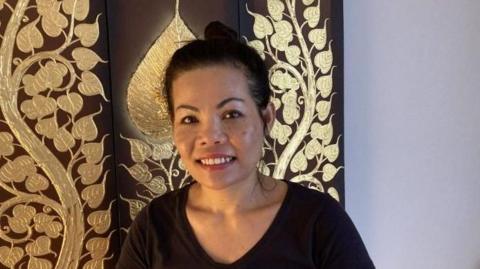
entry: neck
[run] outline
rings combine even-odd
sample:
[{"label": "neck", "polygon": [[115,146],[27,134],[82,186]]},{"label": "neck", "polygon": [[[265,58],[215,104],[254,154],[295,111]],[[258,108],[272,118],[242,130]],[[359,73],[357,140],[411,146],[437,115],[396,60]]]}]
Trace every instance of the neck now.
[{"label": "neck", "polygon": [[265,177],[255,177],[254,179],[241,181],[221,189],[215,189],[209,188],[200,184],[196,184],[191,187],[189,194],[189,201],[191,206],[203,210],[219,214],[233,214],[253,209],[263,205],[267,200],[267,194],[263,186],[271,186],[265,189],[270,189],[273,183],[274,185],[273,179]]}]

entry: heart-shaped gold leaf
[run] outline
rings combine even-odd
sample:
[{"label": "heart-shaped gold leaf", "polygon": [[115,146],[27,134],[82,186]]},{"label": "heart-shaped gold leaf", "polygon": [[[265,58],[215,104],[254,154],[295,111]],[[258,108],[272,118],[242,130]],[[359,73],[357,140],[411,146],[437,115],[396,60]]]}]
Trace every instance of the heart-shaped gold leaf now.
[{"label": "heart-shaped gold leaf", "polygon": [[1,246],[0,249],[0,263],[9,268],[14,268],[17,263],[23,258],[24,254],[24,250],[20,247],[16,247],[10,248],[6,246]]},{"label": "heart-shaped gold leaf", "polygon": [[85,23],[77,25],[74,30],[74,34],[80,39],[80,43],[85,47],[90,47],[94,45],[98,40],[99,36],[99,25],[98,23],[99,15],[98,15],[95,22],[91,24]]},{"label": "heart-shaped gold leaf", "polygon": [[68,93],[59,97],[58,96],[57,103],[59,107],[59,108],[67,112],[74,117],[75,117],[75,115],[79,113],[83,106],[83,100],[80,94],[74,92],[72,93]]},{"label": "heart-shaped gold leaf", "polygon": [[105,63],[107,61],[103,61],[93,50],[87,48],[81,47],[77,47],[79,48],[75,48],[72,52],[72,56],[76,63],[78,68],[82,71],[87,71],[92,69],[99,62]]},{"label": "heart-shaped gold leaf", "polygon": [[84,20],[87,16],[89,12],[90,8],[90,1],[88,0],[64,0],[62,3],[62,8],[65,13],[70,15],[74,13],[74,18],[79,21],[80,21]]},{"label": "heart-shaped gold leaf", "polygon": [[82,80],[79,84],[78,88],[80,92],[84,95],[88,96],[101,95],[106,101],[106,99],[103,86],[101,82],[97,76],[93,73],[89,71],[84,71],[86,72],[82,72],[81,79]]},{"label": "heart-shaped gold leaf", "polygon": [[98,234],[102,234],[106,233],[109,229],[111,224],[111,214],[110,210],[111,210],[112,203],[110,203],[108,210],[101,210],[90,213],[90,214],[87,218],[87,220],[88,224],[92,226],[93,230]]},{"label": "heart-shaped gold leaf", "polygon": [[332,67],[333,61],[333,54],[331,45],[332,41],[330,41],[329,44],[329,49],[326,51],[322,51],[315,55],[314,60],[314,64],[318,67],[319,67],[323,75],[324,74],[328,73]]},{"label": "heart-shaped gold leaf", "polygon": [[97,237],[95,237],[88,240],[85,246],[87,250],[88,250],[93,260],[94,259],[100,259],[104,257],[108,251],[109,247],[109,238]]},{"label": "heart-shaped gold leaf", "polygon": [[89,207],[93,209],[97,208],[100,205],[104,198],[105,194],[105,189],[104,182],[102,182],[102,183],[90,185],[83,189],[81,193],[81,198],[85,201],[86,201]]},{"label": "heart-shaped gold leaf", "polygon": [[102,173],[103,169],[103,163],[97,165],[88,163],[82,163],[78,168],[78,172],[80,175],[82,184],[87,185],[89,185],[95,183],[100,177]]},{"label": "heart-shaped gold leaf", "polygon": [[49,188],[49,182],[43,175],[37,174],[35,174],[31,176],[28,176],[26,180],[25,185],[28,191],[34,193],[39,191],[43,191]]},{"label": "heart-shaped gold leaf", "polygon": [[24,26],[18,33],[16,39],[17,46],[19,50],[25,53],[31,52],[37,48],[41,48],[44,44],[44,38],[39,30],[36,26],[40,18],[37,18],[36,20]]},{"label": "heart-shaped gold leaf", "polygon": [[58,130],[58,125],[55,117],[50,117],[52,118],[45,118],[38,120],[37,124],[35,125],[35,129],[38,134],[43,135],[50,139],[54,138]]},{"label": "heart-shaped gold leaf", "polygon": [[94,140],[97,136],[98,134],[98,130],[96,125],[93,119],[93,113],[92,115],[88,115],[81,118],[74,123],[72,129],[72,134],[76,139],[80,139],[84,141],[90,141]]},{"label": "heart-shaped gold leaf", "polygon": [[50,249],[51,245],[51,240],[48,236],[43,235],[41,236],[40,236],[32,242],[27,244],[25,248],[27,254],[34,256],[42,256],[50,253],[53,251]]},{"label": "heart-shaped gold leaf", "polygon": [[[62,14],[54,9],[50,9],[42,18],[42,22],[41,24],[43,29],[47,35],[51,37],[55,37],[59,36],[62,32],[62,30],[66,28],[68,25],[68,21],[66,17]],[[53,5],[60,5],[60,2],[57,3]]]},{"label": "heart-shaped gold leaf", "polygon": [[34,257],[32,256],[29,261],[28,264],[28,269],[50,269],[52,268],[52,264],[49,260],[41,258]]},{"label": "heart-shaped gold leaf", "polygon": [[24,112],[29,119],[35,119],[43,117],[53,113],[56,109],[56,102],[53,98],[40,95],[36,95],[31,100],[27,100],[23,101],[20,107],[21,111]]},{"label": "heart-shaped gold leaf", "polygon": [[103,156],[104,151],[103,150],[103,142],[104,140],[102,138],[102,142],[96,142],[98,143],[93,142],[84,144],[81,149],[82,154],[85,156],[87,163],[94,164],[98,163],[101,159]]},{"label": "heart-shaped gold leaf", "polygon": [[67,131],[65,127],[59,128],[55,135],[53,140],[55,148],[59,151],[61,152],[65,152],[74,147],[76,142],[74,138],[71,133]]}]

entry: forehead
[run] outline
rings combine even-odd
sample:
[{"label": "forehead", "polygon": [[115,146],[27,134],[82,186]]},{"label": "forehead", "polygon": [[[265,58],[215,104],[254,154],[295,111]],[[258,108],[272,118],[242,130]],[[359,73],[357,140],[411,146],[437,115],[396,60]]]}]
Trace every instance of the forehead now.
[{"label": "forehead", "polygon": [[182,73],[172,82],[172,94],[174,106],[180,102],[192,102],[197,103],[201,101],[218,101],[218,100],[230,97],[237,97],[246,99],[251,98],[248,87],[248,82],[246,77],[241,69],[226,65],[213,65],[190,70]]}]

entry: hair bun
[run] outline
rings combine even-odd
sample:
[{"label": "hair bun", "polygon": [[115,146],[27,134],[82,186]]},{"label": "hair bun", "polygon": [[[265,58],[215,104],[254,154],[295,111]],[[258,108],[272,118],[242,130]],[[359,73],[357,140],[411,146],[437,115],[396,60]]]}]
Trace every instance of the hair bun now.
[{"label": "hair bun", "polygon": [[206,40],[216,39],[237,40],[238,40],[238,33],[224,24],[218,21],[214,21],[209,23],[206,27],[204,32],[204,36]]}]

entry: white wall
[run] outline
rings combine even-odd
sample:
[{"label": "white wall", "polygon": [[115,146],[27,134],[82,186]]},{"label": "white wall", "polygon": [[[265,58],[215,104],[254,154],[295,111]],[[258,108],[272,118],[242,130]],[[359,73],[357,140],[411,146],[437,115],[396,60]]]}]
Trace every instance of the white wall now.
[{"label": "white wall", "polygon": [[362,0],[344,0],[345,58],[345,123],[346,201],[347,210],[357,226],[377,268],[480,269],[480,0]]}]

